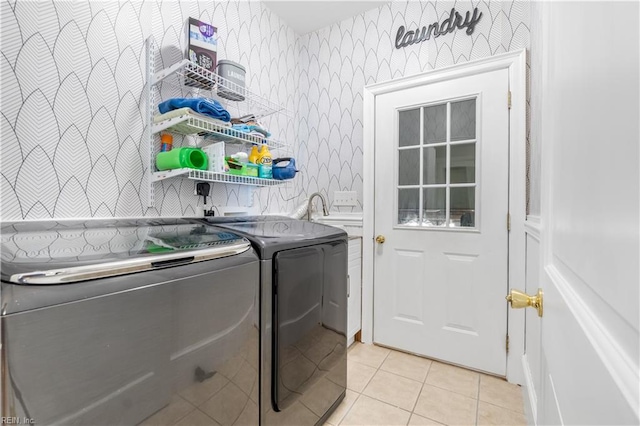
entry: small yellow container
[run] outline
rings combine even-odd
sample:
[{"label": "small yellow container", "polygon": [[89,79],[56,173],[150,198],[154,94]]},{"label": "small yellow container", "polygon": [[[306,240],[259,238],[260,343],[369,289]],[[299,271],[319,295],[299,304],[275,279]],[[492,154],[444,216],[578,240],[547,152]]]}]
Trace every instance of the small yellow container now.
[{"label": "small yellow container", "polygon": [[248,159],[250,163],[257,164],[259,156],[259,154],[258,147],[254,145],[251,150],[250,155],[249,153]]}]

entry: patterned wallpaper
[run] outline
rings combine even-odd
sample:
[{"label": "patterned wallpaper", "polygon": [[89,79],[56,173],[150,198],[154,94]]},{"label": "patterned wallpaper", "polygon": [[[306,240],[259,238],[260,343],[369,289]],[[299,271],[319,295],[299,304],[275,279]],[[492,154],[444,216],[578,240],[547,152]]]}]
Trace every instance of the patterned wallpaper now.
[{"label": "patterned wallpaper", "polygon": [[[1,70],[2,76],[1,121],[2,143],[1,177],[2,203],[0,214],[3,220],[17,219],[81,217],[182,216],[193,216],[202,204],[202,198],[193,195],[195,181],[175,178],[155,184],[155,208],[147,209],[148,180],[145,160],[147,153],[143,118],[146,61],[144,39],[153,37],[161,53],[160,60],[165,67],[181,60],[186,47],[186,22],[189,17],[197,17],[216,26],[219,32],[218,58],[235,60],[247,67],[247,86],[291,110],[297,110],[298,46],[294,32],[259,2],[170,1],[156,2],[131,1],[1,0]],[[213,203],[222,206],[252,206],[259,211],[292,210],[300,184],[293,182],[281,187],[257,190],[235,185],[213,184],[212,189]],[[267,123],[275,137],[296,144],[297,122],[292,115],[277,114],[268,119]],[[194,143],[193,139],[177,140],[177,145]]]},{"label": "patterned wallpaper", "polygon": [[[290,113],[273,115],[266,121],[274,136],[292,144],[292,149],[275,155],[290,154],[297,157],[301,174],[283,186],[260,189],[220,184],[212,184],[213,205],[221,206],[250,206],[258,212],[288,212],[311,193],[320,190],[331,200],[334,190],[357,190],[360,205],[352,210],[362,209],[362,92],[364,85],[529,46],[529,3],[514,1],[491,1],[423,2],[399,0],[300,38],[261,2],[225,2],[182,0],[146,1],[1,0],[1,130],[2,134],[0,183],[1,191],[0,217],[4,220],[77,217],[191,216],[201,209],[202,199],[193,195],[194,181],[173,178],[155,185],[155,208],[147,208],[147,180],[144,112],[145,65],[144,40],[152,36],[161,51],[160,59],[165,66],[180,60],[186,45],[185,21],[191,16],[213,23],[219,30],[218,58],[235,60],[247,68],[247,86],[286,107]],[[462,11],[478,7],[484,15],[471,38],[459,32],[399,50],[394,49],[395,31],[399,25],[413,27],[439,20],[454,7]],[[192,144],[194,139],[186,138],[176,144]]]},{"label": "patterned wallpaper", "polygon": [[[363,89],[365,85],[510,51],[529,47],[529,3],[520,1],[476,1],[464,0],[427,2],[397,1],[302,37],[300,44],[300,101],[298,113],[300,118],[299,138],[301,163],[305,165],[302,177],[304,190],[308,193],[320,190],[332,203],[334,190],[357,191],[359,206],[354,208],[335,208],[342,211],[362,210],[363,112]],[[404,25],[409,29],[444,20],[453,6],[459,11],[467,11],[477,7],[484,14],[471,37],[460,31],[398,50],[394,46],[397,27]]]},{"label": "patterned wallpaper", "polygon": [[541,186],[541,143],[540,139],[541,129],[541,91],[542,57],[541,53],[542,49],[542,36],[541,7],[540,2],[531,2],[531,39],[530,60],[531,64],[530,77],[530,130],[527,161],[528,195],[528,214],[535,215],[541,215],[541,196],[540,192]]}]

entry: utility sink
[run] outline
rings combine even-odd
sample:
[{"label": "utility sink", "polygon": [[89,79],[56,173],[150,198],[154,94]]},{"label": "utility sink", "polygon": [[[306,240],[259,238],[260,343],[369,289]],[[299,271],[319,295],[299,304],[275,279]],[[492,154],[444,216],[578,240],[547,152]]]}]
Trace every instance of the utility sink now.
[{"label": "utility sink", "polygon": [[312,217],[312,221],[340,228],[346,231],[350,238],[362,238],[362,212],[355,213],[329,212],[331,213],[327,216],[323,216],[322,214],[315,213]]}]

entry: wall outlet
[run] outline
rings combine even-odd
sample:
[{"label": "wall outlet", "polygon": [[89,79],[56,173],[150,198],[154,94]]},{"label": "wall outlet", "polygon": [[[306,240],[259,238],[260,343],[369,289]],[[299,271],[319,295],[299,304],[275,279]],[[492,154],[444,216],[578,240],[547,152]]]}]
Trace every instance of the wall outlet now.
[{"label": "wall outlet", "polygon": [[333,195],[334,195],[333,200],[333,206],[357,206],[357,191],[335,191]]}]

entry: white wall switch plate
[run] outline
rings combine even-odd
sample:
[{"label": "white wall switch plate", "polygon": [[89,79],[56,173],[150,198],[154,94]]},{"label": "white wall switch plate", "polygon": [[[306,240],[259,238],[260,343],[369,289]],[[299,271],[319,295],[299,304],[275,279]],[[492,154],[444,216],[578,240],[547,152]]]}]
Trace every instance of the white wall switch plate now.
[{"label": "white wall switch plate", "polygon": [[333,206],[357,206],[357,191],[335,191],[333,195],[334,195],[333,200]]}]

